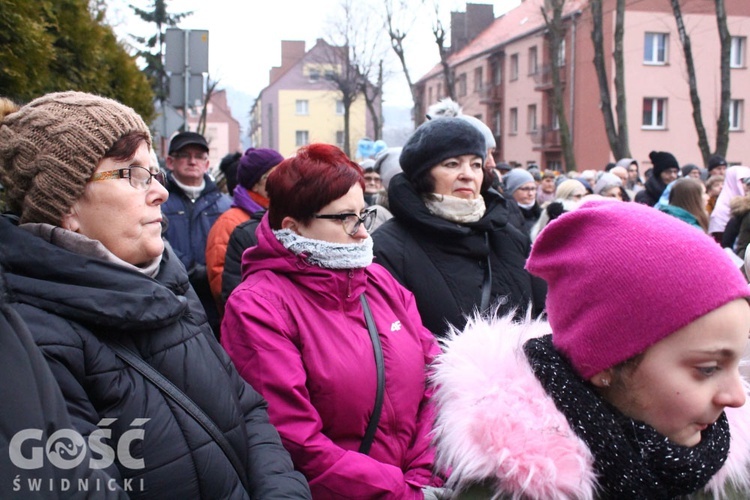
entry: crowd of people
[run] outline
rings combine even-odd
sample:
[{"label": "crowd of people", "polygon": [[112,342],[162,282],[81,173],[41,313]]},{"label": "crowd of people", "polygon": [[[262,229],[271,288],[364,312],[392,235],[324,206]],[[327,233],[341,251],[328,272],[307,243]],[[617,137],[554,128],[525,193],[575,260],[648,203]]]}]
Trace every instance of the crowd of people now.
[{"label": "crowd of people", "polygon": [[742,373],[750,329],[750,289],[744,264],[750,239],[750,169],[712,156],[706,168],[680,163],[670,152],[651,151],[647,171],[633,158],[623,158],[603,168],[564,173],[496,162],[494,137],[488,127],[448,99],[435,104],[401,149],[380,147],[376,157],[357,163],[333,144],[309,144],[287,158],[270,148],[250,148],[221,160],[226,189],[209,175],[209,141],[197,132],[179,132],[169,142],[164,171],[160,168],[146,123],[132,109],[113,100],[81,92],[59,92],[19,105],[0,98],[0,175],[8,211],[0,218],[0,337],[5,408],[0,416],[0,497],[225,498],[350,498],[435,499],[504,498],[675,498],[750,494],[750,385]]}]

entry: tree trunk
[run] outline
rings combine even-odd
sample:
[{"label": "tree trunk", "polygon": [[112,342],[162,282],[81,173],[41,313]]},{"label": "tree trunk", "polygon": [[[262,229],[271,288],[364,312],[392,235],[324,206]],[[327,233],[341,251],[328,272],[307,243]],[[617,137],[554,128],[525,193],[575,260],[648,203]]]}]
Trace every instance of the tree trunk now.
[{"label": "tree trunk", "polygon": [[710,150],[704,124],[703,124],[700,98],[698,94],[694,62],[693,58],[690,38],[686,31],[683,20],[679,3],[679,0],[670,0],[674,14],[680,40],[682,45],[687,69],[690,98],[693,110],[692,116],[698,137],[698,144],[705,165],[710,155]]},{"label": "tree trunk", "polygon": [[592,21],[593,29],[592,28],[591,36],[594,49],[594,58],[593,62],[596,71],[600,97],[600,106],[610,149],[615,158],[620,158],[620,146],[618,130],[613,117],[609,83],[604,55],[602,0],[591,0]]},{"label": "tree trunk", "polygon": [[549,55],[553,88],[553,109],[558,118],[560,129],[560,135],[561,145],[566,171],[573,171],[577,170],[571,135],[564,107],[563,90],[560,79],[560,69],[565,69],[566,65],[557,65],[561,46],[561,41],[565,35],[565,31],[562,25],[562,11],[564,4],[564,0],[552,0],[548,3],[552,9],[553,16],[551,21],[543,6],[542,12],[549,35]]},{"label": "tree trunk", "polygon": [[615,73],[614,80],[616,96],[617,128],[618,148],[617,152],[613,151],[615,155],[616,160],[632,157],[629,147],[629,135],[627,115],[626,95],[625,86],[625,69],[623,51],[624,25],[625,15],[625,0],[617,0],[616,20],[614,38],[614,51]]},{"label": "tree trunk", "polygon": [[[730,69],[731,37],[727,25],[727,14],[725,8],[724,0],[715,0],[717,21],[719,35],[721,46],[720,62],[721,86],[720,109],[719,117],[717,122],[716,148],[715,153],[722,156],[726,156],[729,140],[729,108],[731,100],[731,82]],[[708,163],[708,158],[704,158],[704,165]]]}]

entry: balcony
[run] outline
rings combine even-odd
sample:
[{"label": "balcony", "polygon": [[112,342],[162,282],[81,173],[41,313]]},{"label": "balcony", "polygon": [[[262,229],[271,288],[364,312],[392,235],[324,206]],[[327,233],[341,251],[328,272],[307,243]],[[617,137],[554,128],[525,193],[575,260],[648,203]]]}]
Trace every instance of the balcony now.
[{"label": "balcony", "polygon": [[501,103],[503,96],[503,84],[493,85],[488,82],[479,92],[480,98],[480,102],[484,104]]},{"label": "balcony", "polygon": [[560,129],[553,129],[548,126],[543,126],[538,129],[530,133],[532,143],[534,151],[559,151],[561,148]]},{"label": "balcony", "polygon": [[535,86],[535,90],[540,91],[545,91],[553,89],[553,70],[557,70],[559,75],[561,85],[565,86],[566,76],[566,68],[565,66],[553,68],[551,65],[544,65],[534,76]]}]

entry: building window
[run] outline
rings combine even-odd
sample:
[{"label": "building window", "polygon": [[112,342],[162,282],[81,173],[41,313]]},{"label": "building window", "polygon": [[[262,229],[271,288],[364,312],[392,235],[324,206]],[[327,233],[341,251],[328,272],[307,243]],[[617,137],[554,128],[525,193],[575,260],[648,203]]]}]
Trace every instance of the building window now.
[{"label": "building window", "polygon": [[502,117],[500,109],[496,109],[494,113],[493,120],[493,132],[496,137],[500,137],[502,129]]},{"label": "building window", "polygon": [[498,61],[493,63],[492,69],[493,73],[493,84],[496,85],[500,85],[502,82],[502,68],[501,63]]},{"label": "building window", "polygon": [[518,112],[517,108],[510,108],[509,113],[509,133],[513,135],[517,134],[518,130]]},{"label": "building window", "polygon": [[328,70],[325,70],[325,79],[329,81],[331,81],[335,79],[335,74],[334,70],[330,69],[326,69]]},{"label": "building window", "polygon": [[743,107],[744,101],[740,100],[733,99],[730,101],[729,114],[729,130],[738,131],[743,129],[742,122]]},{"label": "building window", "polygon": [[528,74],[533,75],[537,74],[538,70],[537,50],[536,46],[529,48],[528,57]]},{"label": "building window", "polygon": [[551,126],[552,130],[559,130],[560,128],[560,120],[558,114],[553,110],[551,111],[552,117],[552,121]]},{"label": "building window", "polygon": [[435,102],[433,99],[433,89],[434,88],[430,87],[428,89],[428,102],[431,103]]},{"label": "building window", "polygon": [[337,100],[336,103],[336,108],[335,110],[337,115],[344,115],[345,113],[345,109],[344,105],[343,100]]},{"label": "building window", "polygon": [[344,132],[342,131],[336,131],[336,146],[343,149],[344,143]]},{"label": "building window", "polygon": [[532,133],[537,131],[537,109],[536,105],[528,105],[528,132],[532,132]]},{"label": "building window", "polygon": [[483,89],[483,67],[479,67],[474,69],[474,90],[477,92],[481,92]]},{"label": "building window", "polygon": [[308,115],[309,113],[309,101],[307,100],[296,100],[296,114],[299,115]]},{"label": "building window", "polygon": [[561,39],[556,59],[556,66],[561,67],[565,66],[566,56],[566,43],[564,38]]},{"label": "building window", "polygon": [[668,51],[667,52],[668,34],[664,33],[658,33],[646,32],[644,40],[644,63],[646,64],[663,65],[667,63]]},{"label": "building window", "polygon": [[436,96],[436,100],[442,99],[441,98],[443,94],[442,87],[442,83],[438,83],[437,87]]},{"label": "building window", "polygon": [[663,98],[644,98],[643,103],[643,115],[642,128],[647,129],[664,129],[665,128],[666,105],[667,99]]},{"label": "building window", "polygon": [[519,67],[518,54],[512,54],[510,61],[510,74],[509,79],[512,81],[518,79]]},{"label": "building window", "polygon": [[467,95],[467,82],[466,75],[467,74],[464,73],[460,74],[456,83],[458,88],[457,90],[457,94],[460,98]]},{"label": "building window", "polygon": [[735,68],[743,68],[745,65],[745,57],[746,37],[731,37],[730,63],[730,67]]},{"label": "building window", "polygon": [[312,82],[317,82],[320,78],[320,73],[318,69],[310,69],[309,72],[309,80]]},{"label": "building window", "polygon": [[306,146],[309,142],[309,132],[306,130],[299,130],[295,132],[295,143],[297,147]]},{"label": "building window", "polygon": [[547,170],[552,170],[558,172],[562,172],[562,162],[560,161],[555,160],[551,160],[547,162]]}]

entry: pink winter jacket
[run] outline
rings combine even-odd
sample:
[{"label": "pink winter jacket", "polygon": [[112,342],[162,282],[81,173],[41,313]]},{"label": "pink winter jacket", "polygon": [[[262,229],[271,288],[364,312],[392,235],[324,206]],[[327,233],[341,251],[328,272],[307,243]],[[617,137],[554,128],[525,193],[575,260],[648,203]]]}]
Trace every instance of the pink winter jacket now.
[{"label": "pink winter jacket", "polygon": [[[298,470],[307,476],[314,498],[389,498],[422,499],[421,486],[442,484],[432,473],[434,454],[429,435],[434,418],[426,382],[427,367],[440,350],[432,334],[423,327],[412,295],[378,264],[355,270],[332,270],[314,266],[287,250],[276,240],[265,216],[258,229],[258,245],[243,253],[243,281],[228,299],[222,327],[222,343],[243,377],[268,400],[270,421],[275,425]],[[385,394],[381,417],[369,456],[357,451],[372,413],[377,385],[373,348],[359,298],[365,291],[381,340],[385,365]]]}]

